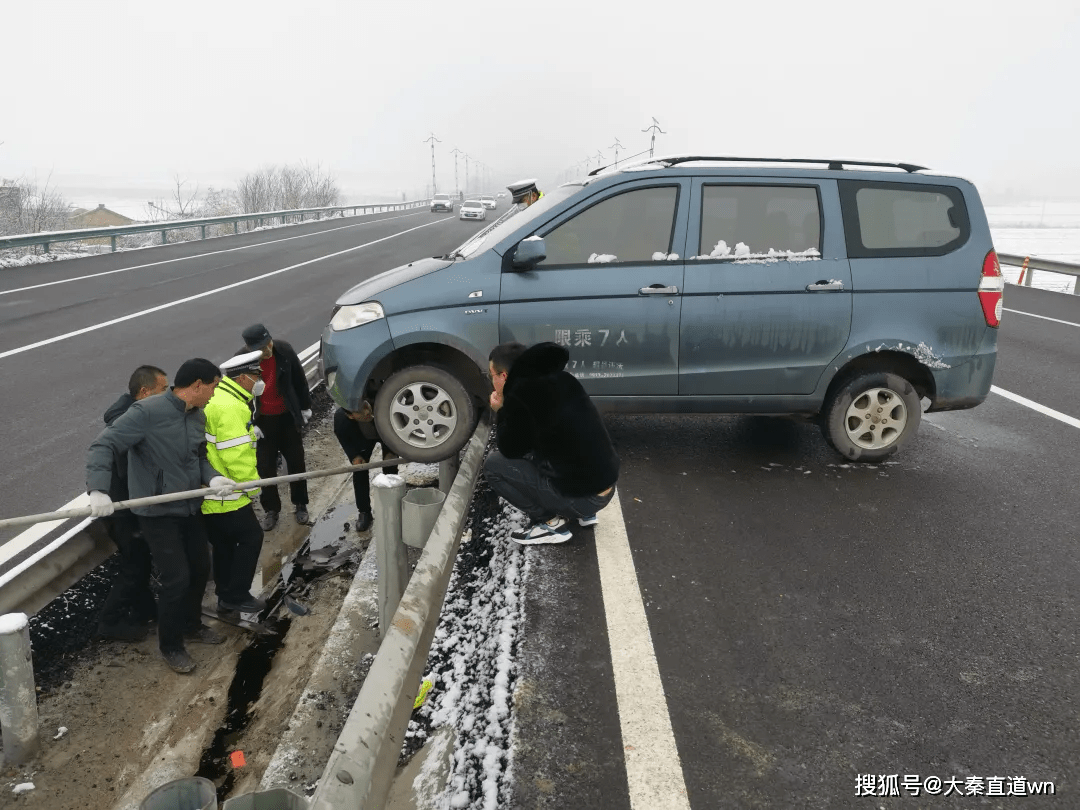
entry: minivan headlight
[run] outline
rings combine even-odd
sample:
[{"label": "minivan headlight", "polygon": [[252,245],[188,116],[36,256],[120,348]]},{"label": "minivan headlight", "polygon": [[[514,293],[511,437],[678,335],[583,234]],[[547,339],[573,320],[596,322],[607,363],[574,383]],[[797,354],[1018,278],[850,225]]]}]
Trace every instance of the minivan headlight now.
[{"label": "minivan headlight", "polygon": [[335,331],[345,331],[385,317],[384,309],[376,302],[367,302],[356,305],[346,305],[341,307],[333,316],[330,323],[331,328]]}]

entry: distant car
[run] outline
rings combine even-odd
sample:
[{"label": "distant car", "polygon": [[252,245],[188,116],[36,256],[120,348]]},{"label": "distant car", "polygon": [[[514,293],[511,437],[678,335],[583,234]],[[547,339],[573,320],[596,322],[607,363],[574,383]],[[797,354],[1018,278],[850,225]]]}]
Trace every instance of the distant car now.
[{"label": "distant car", "polygon": [[461,206],[459,210],[459,219],[464,220],[470,219],[481,220],[486,220],[486,208],[480,200],[466,200]]},{"label": "distant car", "polygon": [[494,197],[490,195],[482,195],[479,200],[486,209],[494,209],[498,206]]},{"label": "distant car", "polygon": [[449,194],[443,194],[435,194],[430,203],[430,211],[434,212],[444,211],[453,212],[453,203]]}]

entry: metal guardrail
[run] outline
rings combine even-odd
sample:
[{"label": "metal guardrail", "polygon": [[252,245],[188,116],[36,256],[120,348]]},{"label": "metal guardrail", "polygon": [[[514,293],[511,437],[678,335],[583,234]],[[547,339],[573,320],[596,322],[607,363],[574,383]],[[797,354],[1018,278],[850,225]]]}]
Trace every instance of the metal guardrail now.
[{"label": "metal guardrail", "polygon": [[309,214],[317,220],[324,215],[347,211],[376,213],[381,211],[404,210],[429,205],[429,199],[386,204],[350,205],[288,210],[171,221],[129,226],[114,226],[84,229],[47,232],[0,237],[0,250],[14,248],[42,245],[47,254],[50,243],[105,238],[111,238],[111,251],[116,251],[118,237],[148,233],[161,232],[162,245],[167,243],[167,231],[200,227],[200,238],[205,240],[207,226],[232,224],[234,234],[239,232],[239,222],[259,221],[260,227],[264,221],[280,219],[283,225],[287,218],[299,216],[302,223]]},{"label": "metal guardrail", "polygon": [[385,805],[399,756],[457,554],[470,501],[477,481],[491,430],[490,413],[485,413],[467,446],[460,468],[390,623],[385,630],[376,655],[310,801],[311,810],[381,810]]},{"label": "metal guardrail", "polygon": [[[1032,273],[1026,270],[1041,270],[1080,277],[1080,264],[1069,263],[1010,254],[997,253],[999,263],[1024,268],[1019,282],[1024,286],[1032,286]],[[1080,295],[1080,281],[1074,289],[1074,294]]]}]

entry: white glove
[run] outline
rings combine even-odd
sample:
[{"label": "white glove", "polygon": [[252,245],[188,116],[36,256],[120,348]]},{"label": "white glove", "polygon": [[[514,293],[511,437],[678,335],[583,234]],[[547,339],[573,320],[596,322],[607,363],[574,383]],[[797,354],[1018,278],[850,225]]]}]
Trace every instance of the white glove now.
[{"label": "white glove", "polygon": [[265,436],[263,432],[259,426],[254,426],[253,429],[254,434],[257,440],[261,440],[265,438]]},{"label": "white glove", "polygon": [[312,416],[312,411],[309,409],[305,410],[301,410],[301,414],[303,422],[306,425]]},{"label": "white glove", "polygon": [[92,491],[88,493],[92,517],[102,517],[112,515],[115,509],[110,497],[106,492],[100,491]]},{"label": "white glove", "polygon": [[224,476],[218,475],[210,479],[208,486],[216,497],[220,498],[224,498],[232,494],[236,485],[236,482]]}]

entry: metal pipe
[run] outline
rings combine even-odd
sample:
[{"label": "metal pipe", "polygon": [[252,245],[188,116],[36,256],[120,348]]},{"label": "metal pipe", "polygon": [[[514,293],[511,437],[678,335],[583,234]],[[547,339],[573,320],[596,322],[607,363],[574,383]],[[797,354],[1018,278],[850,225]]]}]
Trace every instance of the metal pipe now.
[{"label": "metal pipe", "polygon": [[[400,464],[402,459],[397,458],[358,465],[348,465],[322,470],[310,471],[244,482],[232,491],[242,491],[248,489],[354,472]],[[0,520],[0,528],[28,525],[48,521],[90,516],[92,510],[88,507],[76,508]],[[205,488],[114,502],[116,510],[205,497],[209,491]]]},{"label": "metal pipe", "polygon": [[407,553],[402,538],[402,501],[406,492],[405,480],[397,475],[384,475],[385,481],[373,486],[374,523],[378,574],[379,626],[380,635],[385,638],[398,605],[408,583],[408,566]]},{"label": "metal pipe", "polygon": [[11,613],[0,616],[0,703],[0,727],[5,761],[10,764],[22,764],[34,756],[39,748],[38,725],[38,714],[27,616],[23,613]]}]

